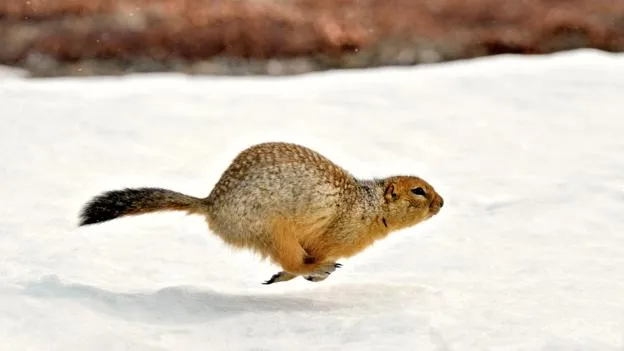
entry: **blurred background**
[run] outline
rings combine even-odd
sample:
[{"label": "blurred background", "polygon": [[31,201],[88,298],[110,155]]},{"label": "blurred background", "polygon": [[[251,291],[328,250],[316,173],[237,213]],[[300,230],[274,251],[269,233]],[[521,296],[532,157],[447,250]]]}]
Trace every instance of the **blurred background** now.
[{"label": "blurred background", "polygon": [[0,64],[24,68],[32,76],[95,75],[114,75],[131,73],[176,71],[191,74],[243,75],[254,74],[285,75],[339,68],[351,68],[428,63],[506,53],[539,54],[581,48],[592,48],[615,52],[624,50],[624,1],[619,0],[334,0],[5,0],[0,2]]}]

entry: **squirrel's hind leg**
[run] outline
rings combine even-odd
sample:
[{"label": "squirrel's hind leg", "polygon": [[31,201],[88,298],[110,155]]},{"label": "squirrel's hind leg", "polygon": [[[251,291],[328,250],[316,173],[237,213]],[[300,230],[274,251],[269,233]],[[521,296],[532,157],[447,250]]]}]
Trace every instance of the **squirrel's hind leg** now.
[{"label": "squirrel's hind leg", "polygon": [[275,220],[271,233],[271,238],[272,248],[269,254],[273,262],[282,267],[283,271],[272,276],[266,283],[269,284],[293,279],[298,276],[311,277],[307,280],[316,281],[323,280],[338,267],[341,266],[334,261],[326,261],[325,255],[314,252],[308,253],[302,246],[295,234],[300,231],[297,224],[290,220],[282,220]]},{"label": "squirrel's hind leg", "polygon": [[281,267],[283,271],[295,276],[307,274],[313,274],[324,266],[323,258],[310,256],[302,246],[295,235],[298,229],[291,221],[285,220],[276,221],[271,232],[271,248],[268,254],[271,257],[272,261]]}]

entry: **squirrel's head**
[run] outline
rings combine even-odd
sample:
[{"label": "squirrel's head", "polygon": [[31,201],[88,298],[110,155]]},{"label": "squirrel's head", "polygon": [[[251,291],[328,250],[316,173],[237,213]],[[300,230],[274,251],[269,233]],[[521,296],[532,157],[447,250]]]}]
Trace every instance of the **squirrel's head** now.
[{"label": "squirrel's head", "polygon": [[384,213],[387,225],[391,229],[396,230],[414,225],[427,219],[437,214],[440,210],[444,203],[443,199],[434,189],[429,183],[420,178],[412,176],[394,176],[383,180],[384,198]]}]

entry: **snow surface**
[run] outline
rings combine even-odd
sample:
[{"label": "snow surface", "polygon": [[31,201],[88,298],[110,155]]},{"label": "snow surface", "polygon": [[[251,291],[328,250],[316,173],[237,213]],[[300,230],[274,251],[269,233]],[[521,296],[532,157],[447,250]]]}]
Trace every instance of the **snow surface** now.
[{"label": "snow surface", "polygon": [[[27,79],[13,73],[0,76],[0,195],[0,350],[449,350],[624,350],[624,56],[584,50],[542,57],[503,56],[417,67],[319,73],[293,77],[186,77],[175,73],[120,77]],[[342,261],[345,266],[321,284],[299,280],[267,286],[259,284],[278,270],[249,253],[228,248],[208,230],[201,217],[174,213],[153,214],[77,228],[77,213],[85,201],[102,191],[129,186],[160,186],[205,197],[231,159],[246,146],[271,139],[307,144],[362,178],[402,173],[417,174],[430,181],[446,199],[440,215],[421,225],[395,233],[354,258]]]}]

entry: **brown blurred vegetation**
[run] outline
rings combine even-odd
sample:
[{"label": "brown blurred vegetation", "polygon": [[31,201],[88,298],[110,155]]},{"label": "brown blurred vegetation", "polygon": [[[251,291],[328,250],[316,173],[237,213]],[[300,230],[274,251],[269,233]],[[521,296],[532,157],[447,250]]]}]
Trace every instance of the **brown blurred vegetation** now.
[{"label": "brown blurred vegetation", "polygon": [[144,71],[179,71],[198,74],[289,74],[336,68],[348,68],[415,64],[506,53],[537,54],[579,48],[594,48],[609,51],[624,51],[624,0],[167,0],[11,0],[0,2],[0,64],[24,67],[36,76],[61,75],[118,74]]}]

